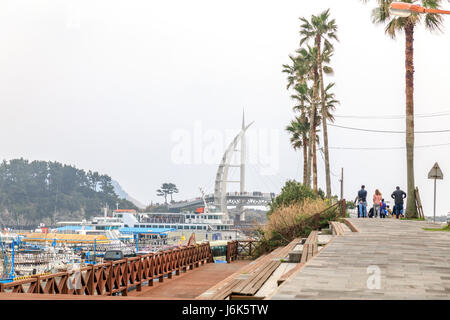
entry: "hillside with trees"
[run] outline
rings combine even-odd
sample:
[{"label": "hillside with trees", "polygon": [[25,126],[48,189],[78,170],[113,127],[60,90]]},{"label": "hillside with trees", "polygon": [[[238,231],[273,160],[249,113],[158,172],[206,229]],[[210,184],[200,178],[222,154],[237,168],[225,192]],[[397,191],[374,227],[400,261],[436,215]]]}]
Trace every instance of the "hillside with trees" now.
[{"label": "hillside with trees", "polygon": [[30,162],[23,159],[15,159],[8,161],[3,161],[0,165],[0,224],[4,226],[33,226],[42,222],[48,225],[54,225],[56,221],[67,219],[78,219],[87,218],[101,213],[101,208],[106,205],[110,208],[115,208],[118,202],[120,208],[137,209],[135,205],[129,201],[119,198],[114,189],[111,178],[107,175],[96,172],[81,170],[69,165],[65,165],[57,162],[35,161]]}]

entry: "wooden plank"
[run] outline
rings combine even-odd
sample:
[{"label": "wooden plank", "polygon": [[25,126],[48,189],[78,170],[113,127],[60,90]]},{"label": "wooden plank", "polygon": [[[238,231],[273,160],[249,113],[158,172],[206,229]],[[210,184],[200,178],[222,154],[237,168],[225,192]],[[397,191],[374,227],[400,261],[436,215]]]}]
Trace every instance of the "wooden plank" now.
[{"label": "wooden plank", "polygon": [[348,218],[344,218],[343,220],[344,222],[349,228],[352,232],[360,232]]},{"label": "wooden plank", "polygon": [[343,224],[339,222],[335,223],[337,224],[340,234],[340,235],[344,235],[345,231],[343,227]]},{"label": "wooden plank", "polygon": [[209,298],[207,299],[214,300],[223,300],[227,298],[232,292],[233,287],[237,284],[243,280],[235,279],[232,281],[226,286],[220,290],[218,291]]},{"label": "wooden plank", "polygon": [[[211,296],[205,293],[197,297],[196,299],[203,300],[222,300],[228,297],[232,293],[229,291],[241,290],[245,287],[245,283],[249,284],[255,273],[262,271],[264,274],[268,272],[265,268],[276,259],[279,265],[281,263],[280,259],[285,258],[301,240],[300,238],[296,238],[284,247],[279,247],[270,253],[260,257],[242,268],[238,271],[207,290],[206,292],[215,292]],[[235,279],[244,274],[248,274],[250,279]],[[257,279],[261,279],[261,277]]]},{"label": "wooden plank", "polygon": [[271,269],[266,270],[266,271],[260,279],[247,291],[242,292],[245,294],[254,296],[261,288],[271,276],[280,265],[282,263],[279,261],[274,261],[274,262],[270,268]]},{"label": "wooden plank", "polygon": [[286,281],[286,279],[299,270],[306,264],[302,263],[298,263],[295,267],[291,269],[287,272],[282,275],[277,281],[277,284],[278,286],[285,281]]},{"label": "wooden plank", "polygon": [[245,295],[254,295],[262,286],[272,274],[278,267],[282,263],[279,261],[271,261],[265,268],[259,272],[256,272],[254,276],[250,279],[246,281],[245,286],[240,290],[238,291],[234,289],[232,294],[240,295],[238,294]]},{"label": "wooden plank", "polygon": [[335,235],[338,236],[340,235],[340,231],[337,226],[337,222],[336,221],[332,221],[331,224],[332,229]]},{"label": "wooden plank", "polygon": [[422,204],[418,187],[415,188],[416,204],[418,209],[419,217],[420,218],[424,218],[424,214]]},{"label": "wooden plank", "polygon": [[305,241],[305,244],[303,246],[301,258],[301,263],[305,263],[307,261],[307,257],[309,244],[308,245]]},{"label": "wooden plank", "polygon": [[254,296],[248,296],[236,295],[232,295],[230,298],[230,300],[264,300],[265,298],[266,297]]},{"label": "wooden plank", "polygon": [[273,261],[268,261],[262,265],[251,274],[249,275],[248,279],[243,280],[243,282],[241,283],[233,289],[233,292],[240,292],[250,284],[253,283],[254,279],[256,278],[263,273],[264,273],[265,270],[269,268]]},{"label": "wooden plank", "polygon": [[[251,274],[255,270],[263,263],[269,259],[269,255],[265,255],[260,257],[251,263],[245,266],[236,272],[209,289],[205,292],[212,292],[210,291],[216,292],[211,296],[202,294],[195,299],[202,300],[223,300],[231,294],[230,288],[245,280],[239,279],[235,279],[239,276],[246,274]],[[279,251],[282,249],[278,247],[274,252],[278,250]]]}]

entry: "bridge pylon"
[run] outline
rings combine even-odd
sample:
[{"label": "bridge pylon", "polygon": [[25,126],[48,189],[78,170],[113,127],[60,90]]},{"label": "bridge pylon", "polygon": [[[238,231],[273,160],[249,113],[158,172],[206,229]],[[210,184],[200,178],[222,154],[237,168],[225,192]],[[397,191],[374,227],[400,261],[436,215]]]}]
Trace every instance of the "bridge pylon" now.
[{"label": "bridge pylon", "polygon": [[[228,215],[227,200],[227,187],[228,183],[239,183],[240,187],[240,192],[241,194],[245,193],[245,176],[246,154],[246,139],[245,135],[248,129],[253,123],[253,122],[248,125],[245,125],[245,118],[243,113],[242,126],[241,130],[239,133],[232,141],[226,150],[223,156],[216,175],[214,197],[214,204],[219,211],[227,215]],[[229,167],[240,167],[240,181],[232,181],[228,180]],[[240,152],[240,165],[231,165],[232,158],[236,152]],[[243,212],[243,208],[242,204],[238,204],[238,208]],[[239,143],[241,149],[237,149]]]}]

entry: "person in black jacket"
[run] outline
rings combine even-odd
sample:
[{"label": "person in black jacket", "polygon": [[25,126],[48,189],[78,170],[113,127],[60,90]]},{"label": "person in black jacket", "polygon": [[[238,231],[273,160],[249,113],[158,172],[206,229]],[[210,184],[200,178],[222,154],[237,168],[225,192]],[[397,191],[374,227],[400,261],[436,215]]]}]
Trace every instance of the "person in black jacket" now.
[{"label": "person in black jacket", "polygon": [[407,196],[407,194],[403,191],[401,190],[399,186],[397,186],[395,191],[392,193],[391,198],[394,199],[395,202],[394,211],[393,213],[395,214],[397,219],[399,219],[400,214],[402,214],[403,210],[404,200]]},{"label": "person in black jacket", "polygon": [[358,193],[357,197],[356,197],[355,201],[358,206],[358,217],[366,218],[367,216],[367,192],[364,185],[362,185],[361,189]]}]

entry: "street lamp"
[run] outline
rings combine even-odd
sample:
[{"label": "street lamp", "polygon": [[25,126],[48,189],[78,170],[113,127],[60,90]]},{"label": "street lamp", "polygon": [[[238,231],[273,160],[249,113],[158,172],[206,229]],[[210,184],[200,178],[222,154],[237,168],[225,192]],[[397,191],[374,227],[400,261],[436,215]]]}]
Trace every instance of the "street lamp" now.
[{"label": "street lamp", "polygon": [[448,11],[436,9],[427,8],[409,3],[403,2],[393,2],[390,6],[390,10],[391,14],[401,17],[408,17],[413,13],[425,13],[446,14],[450,14],[450,11]]}]

